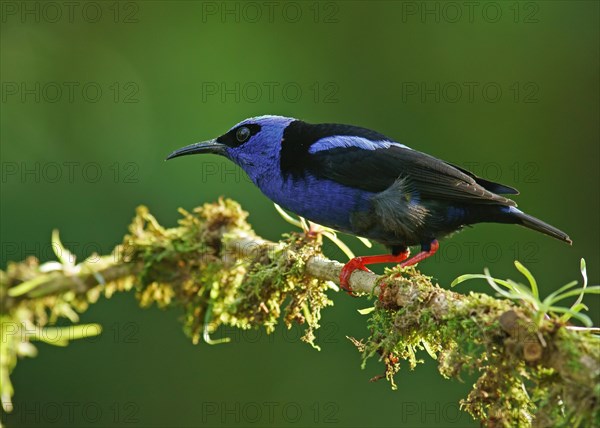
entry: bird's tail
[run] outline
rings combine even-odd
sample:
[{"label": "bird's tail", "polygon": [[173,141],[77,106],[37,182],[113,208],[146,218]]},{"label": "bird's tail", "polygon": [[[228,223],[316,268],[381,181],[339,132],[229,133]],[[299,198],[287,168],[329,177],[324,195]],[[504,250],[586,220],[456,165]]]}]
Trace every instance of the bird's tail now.
[{"label": "bird's tail", "polygon": [[503,212],[507,214],[511,220],[515,223],[540,232],[565,242],[571,245],[572,241],[568,235],[564,232],[540,220],[517,209],[511,206],[512,207],[503,207]]}]

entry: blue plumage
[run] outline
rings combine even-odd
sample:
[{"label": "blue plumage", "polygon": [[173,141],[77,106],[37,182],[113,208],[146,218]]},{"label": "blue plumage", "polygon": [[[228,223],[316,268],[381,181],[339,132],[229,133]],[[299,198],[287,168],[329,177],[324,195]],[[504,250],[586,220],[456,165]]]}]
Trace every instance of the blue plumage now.
[{"label": "blue plumage", "polygon": [[408,147],[375,131],[350,125],[328,124],[310,124],[296,119],[279,116],[262,116],[244,120],[216,139],[188,146],[174,152],[167,159],[197,153],[215,153],[225,156],[240,166],[267,197],[282,206],[314,222],[345,232],[369,238],[391,247],[392,255],[355,258],[344,267],[340,279],[342,286],[349,290],[349,279],[353,269],[365,269],[366,264],[386,262],[400,262],[408,258],[408,246],[421,245],[422,251],[402,265],[413,264],[433,254],[438,248],[437,239],[471,224],[486,222],[519,224],[570,243],[570,238],[563,232],[517,209],[514,201],[498,194],[519,194],[516,189],[480,178],[465,170]]},{"label": "blue plumage", "polygon": [[283,207],[315,222],[348,233],[353,233],[350,212],[368,212],[370,199],[374,194],[331,181],[323,181],[308,173],[302,180],[282,179],[280,175],[269,180],[259,180],[261,191],[273,201]]}]

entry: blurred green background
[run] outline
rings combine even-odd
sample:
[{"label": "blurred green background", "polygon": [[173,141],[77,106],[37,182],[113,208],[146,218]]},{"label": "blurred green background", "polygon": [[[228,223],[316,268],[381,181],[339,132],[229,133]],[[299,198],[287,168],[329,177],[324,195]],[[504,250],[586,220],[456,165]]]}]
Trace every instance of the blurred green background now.
[{"label": "blurred green background", "polygon": [[[224,195],[239,201],[250,214],[250,222],[261,236],[275,240],[293,227],[283,221],[266,198],[231,164],[217,157],[189,157],[165,164],[164,157],[175,148],[219,135],[243,118],[264,114],[289,115],[313,122],[343,122],[375,129],[410,146],[471,169],[475,173],[519,188],[519,206],[571,234],[573,247],[523,228],[483,224],[443,242],[439,256],[420,267],[446,287],[457,275],[491,269],[496,276],[520,278],[512,263],[517,257],[537,276],[543,295],[579,276],[579,258],[586,257],[592,282],[597,282],[599,268],[599,59],[598,2],[458,2],[166,2],[20,2],[2,1],[1,44],[2,266],[31,254],[51,260],[50,231],[59,228],[64,243],[82,258],[95,251],[108,253],[121,239],[137,205],[146,203],[162,224],[175,225],[178,206],[188,209]],[[474,378],[465,374],[463,382],[444,380],[424,352],[425,363],[412,372],[404,365],[395,393],[385,381],[368,383],[383,367],[373,362],[360,371],[359,354],[345,336],[365,337],[365,319],[355,311],[366,306],[366,301],[335,294],[335,306],[324,311],[320,353],[298,341],[298,331],[279,330],[270,338],[262,332],[218,332],[235,340],[222,346],[192,345],[182,332],[178,310],[139,309],[132,293],[102,300],[82,315],[81,322],[99,322],[106,328],[100,339],[75,342],[65,349],[41,344],[39,357],[20,361],[13,375],[16,412],[3,418],[9,426],[397,426],[476,426],[456,405],[468,393]],[[352,237],[345,238],[355,251],[365,254],[382,252],[381,246],[367,250]],[[598,299],[588,298],[593,319],[598,325]],[[463,291],[489,288],[481,283],[460,285]],[[340,252],[328,247],[328,255],[342,259]]]}]

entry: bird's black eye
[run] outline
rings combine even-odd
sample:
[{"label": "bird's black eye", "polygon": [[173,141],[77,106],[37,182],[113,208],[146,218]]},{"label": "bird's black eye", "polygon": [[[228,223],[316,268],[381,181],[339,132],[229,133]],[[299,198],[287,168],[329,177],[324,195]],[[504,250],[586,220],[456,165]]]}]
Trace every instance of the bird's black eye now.
[{"label": "bird's black eye", "polygon": [[246,127],[245,126],[238,128],[236,132],[236,138],[239,143],[243,143],[247,141],[251,135],[251,131]]},{"label": "bird's black eye", "polygon": [[225,134],[217,138],[217,142],[227,145],[228,147],[235,148],[240,146],[247,142],[253,136],[260,132],[261,128],[260,124],[250,123],[245,124],[231,129]]}]

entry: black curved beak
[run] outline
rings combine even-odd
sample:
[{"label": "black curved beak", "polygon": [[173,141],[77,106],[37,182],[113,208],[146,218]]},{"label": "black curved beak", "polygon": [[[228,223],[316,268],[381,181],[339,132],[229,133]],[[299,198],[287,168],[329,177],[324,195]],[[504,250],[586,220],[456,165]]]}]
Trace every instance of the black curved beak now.
[{"label": "black curved beak", "polygon": [[226,145],[217,142],[215,139],[205,141],[193,144],[186,146],[171,153],[166,159],[167,160],[177,157],[194,154],[209,153],[221,155],[226,155]]}]

